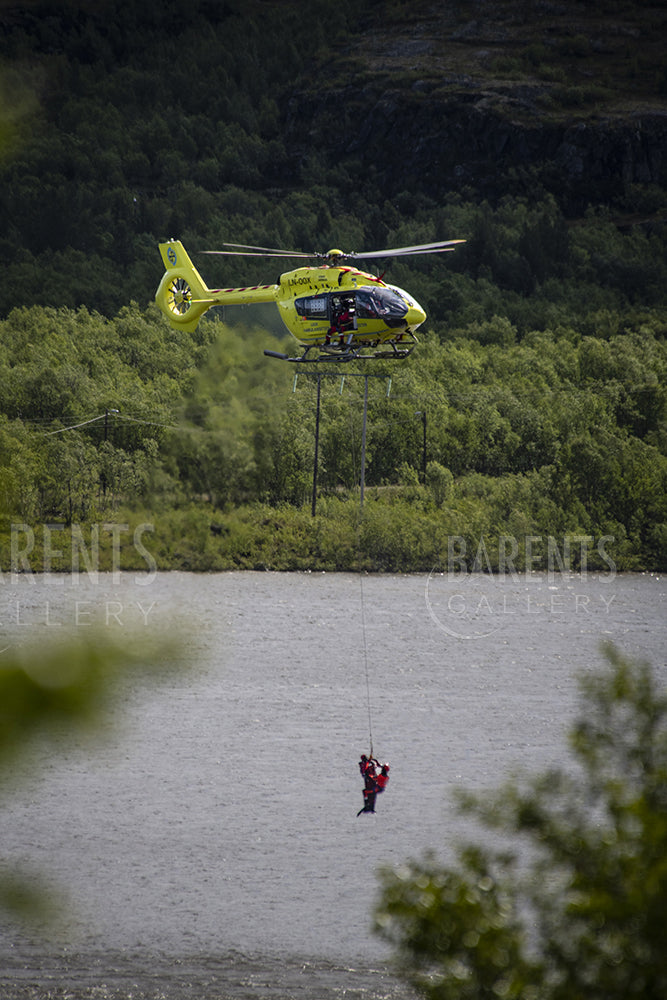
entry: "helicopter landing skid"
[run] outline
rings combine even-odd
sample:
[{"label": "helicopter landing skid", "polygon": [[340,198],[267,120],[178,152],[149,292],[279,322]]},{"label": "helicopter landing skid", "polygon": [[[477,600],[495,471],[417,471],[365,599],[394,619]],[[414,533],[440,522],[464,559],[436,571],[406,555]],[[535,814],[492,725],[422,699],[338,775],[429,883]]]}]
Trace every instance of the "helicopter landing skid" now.
[{"label": "helicopter landing skid", "polygon": [[413,346],[406,348],[398,348],[392,344],[392,350],[379,350],[368,353],[353,349],[341,351],[323,351],[315,357],[308,356],[312,348],[308,346],[301,356],[295,357],[282,353],[264,349],[264,355],[293,363],[307,362],[311,364],[320,363],[343,363],[353,361],[380,360],[397,360],[406,358],[413,351]]}]

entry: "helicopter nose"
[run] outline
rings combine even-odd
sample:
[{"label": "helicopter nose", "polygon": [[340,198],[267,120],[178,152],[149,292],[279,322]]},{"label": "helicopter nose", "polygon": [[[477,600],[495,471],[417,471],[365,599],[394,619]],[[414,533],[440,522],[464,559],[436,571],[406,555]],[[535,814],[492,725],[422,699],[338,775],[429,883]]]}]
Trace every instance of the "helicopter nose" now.
[{"label": "helicopter nose", "polygon": [[412,303],[408,309],[405,320],[407,326],[411,331],[416,329],[426,320],[426,315],[423,309],[416,303]]}]

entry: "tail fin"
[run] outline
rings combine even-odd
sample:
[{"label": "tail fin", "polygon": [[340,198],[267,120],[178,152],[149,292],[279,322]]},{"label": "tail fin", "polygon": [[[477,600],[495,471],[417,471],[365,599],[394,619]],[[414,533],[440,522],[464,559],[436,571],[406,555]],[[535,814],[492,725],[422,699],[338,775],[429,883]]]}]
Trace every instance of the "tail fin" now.
[{"label": "tail fin", "polygon": [[217,304],[217,300],[196,269],[180,241],[173,240],[160,244],[159,248],[166,269],[155,296],[156,303],[167,317],[173,327],[185,329],[190,332],[195,330],[203,313],[212,306]]}]

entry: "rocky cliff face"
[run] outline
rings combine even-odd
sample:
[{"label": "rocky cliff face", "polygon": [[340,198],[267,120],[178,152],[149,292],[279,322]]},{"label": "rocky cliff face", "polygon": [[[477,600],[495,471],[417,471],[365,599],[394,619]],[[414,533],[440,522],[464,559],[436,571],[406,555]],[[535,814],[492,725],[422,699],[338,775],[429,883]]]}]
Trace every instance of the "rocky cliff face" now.
[{"label": "rocky cliff face", "polygon": [[450,191],[468,187],[484,197],[495,198],[507,193],[526,194],[540,188],[553,193],[566,212],[576,214],[586,207],[594,191],[596,202],[606,202],[618,197],[632,184],[667,185],[667,111],[648,108],[626,114],[555,120],[535,112],[531,88],[509,90],[503,94],[467,91],[444,94],[425,94],[416,86],[409,90],[345,87],[316,96],[302,94],[293,96],[286,125],[291,150],[297,160],[305,160],[314,151],[325,152],[331,161],[357,161],[389,198],[401,191],[421,191],[437,199]]}]

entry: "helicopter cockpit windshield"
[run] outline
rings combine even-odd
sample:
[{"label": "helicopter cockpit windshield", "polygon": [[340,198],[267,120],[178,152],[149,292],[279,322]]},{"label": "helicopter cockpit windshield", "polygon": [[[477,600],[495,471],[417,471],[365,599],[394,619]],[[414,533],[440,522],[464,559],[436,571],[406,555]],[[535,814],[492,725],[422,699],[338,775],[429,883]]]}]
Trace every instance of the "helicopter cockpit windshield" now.
[{"label": "helicopter cockpit windshield", "polygon": [[333,323],[344,314],[347,321],[356,325],[356,320],[380,320],[387,327],[405,327],[408,304],[396,291],[388,287],[366,287],[356,288],[353,292],[323,294],[295,299],[294,304],[297,314],[305,319],[328,320]]},{"label": "helicopter cockpit windshield", "polygon": [[356,309],[358,318],[380,319],[389,327],[404,325],[405,319],[408,309],[406,302],[393,290],[385,287],[365,287],[356,290]]}]

